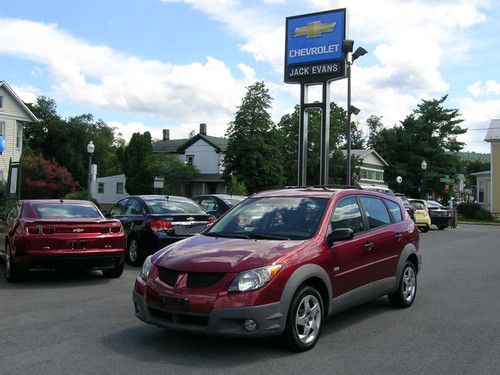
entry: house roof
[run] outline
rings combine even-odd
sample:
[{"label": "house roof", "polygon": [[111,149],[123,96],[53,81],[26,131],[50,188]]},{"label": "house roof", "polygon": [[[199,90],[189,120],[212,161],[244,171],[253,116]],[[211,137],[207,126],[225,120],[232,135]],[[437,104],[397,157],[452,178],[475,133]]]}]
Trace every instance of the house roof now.
[{"label": "house roof", "polygon": [[228,140],[225,138],[205,135],[197,134],[190,138],[186,139],[164,140],[153,143],[153,152],[163,152],[178,153],[182,153],[189,147],[198,141],[202,140],[212,146],[218,152],[223,152],[227,149]]},{"label": "house roof", "polygon": [[4,88],[12,97],[16,102],[19,105],[32,121],[39,121],[39,120],[30,110],[25,104],[5,81],[0,81],[0,88]]},{"label": "house roof", "polygon": [[[388,166],[388,163],[374,150],[370,148],[366,148],[368,149],[352,149],[351,152],[351,156],[356,156],[360,158],[360,159],[364,159],[368,155],[373,153],[385,166]],[[347,150],[342,150],[344,156],[348,155],[347,154]]]},{"label": "house roof", "polygon": [[482,171],[474,173],[471,173],[472,176],[487,176],[491,175],[491,171],[489,170],[487,171]]},{"label": "house roof", "polygon": [[487,132],[485,137],[485,141],[490,142],[496,142],[500,141],[500,119],[495,119],[491,120],[490,125]]}]

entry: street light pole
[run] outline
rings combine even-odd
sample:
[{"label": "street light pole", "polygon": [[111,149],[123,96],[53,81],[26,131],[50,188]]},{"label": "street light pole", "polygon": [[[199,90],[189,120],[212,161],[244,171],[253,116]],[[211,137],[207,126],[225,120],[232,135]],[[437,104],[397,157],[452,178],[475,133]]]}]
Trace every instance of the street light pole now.
[{"label": "street light pole", "polygon": [[425,160],[423,160],[421,164],[421,168],[423,172],[422,173],[422,197],[425,201],[426,200],[425,185],[425,172],[427,168],[427,164]]},{"label": "street light pole", "polygon": [[351,115],[353,112],[356,116],[360,110],[351,105],[351,66],[354,61],[361,56],[365,55],[367,52],[364,48],[358,47],[355,52],[351,54],[353,50],[354,41],[350,40],[343,40],[343,50],[346,55],[346,64],[347,86],[347,116],[346,137],[346,141],[347,175],[347,180],[346,178],[347,185],[352,185],[351,157]]},{"label": "street light pole", "polygon": [[89,156],[88,171],[88,192],[87,197],[89,201],[91,198],[91,170],[92,158],[95,148],[95,147],[92,141],[90,141],[87,146],[87,151]]}]

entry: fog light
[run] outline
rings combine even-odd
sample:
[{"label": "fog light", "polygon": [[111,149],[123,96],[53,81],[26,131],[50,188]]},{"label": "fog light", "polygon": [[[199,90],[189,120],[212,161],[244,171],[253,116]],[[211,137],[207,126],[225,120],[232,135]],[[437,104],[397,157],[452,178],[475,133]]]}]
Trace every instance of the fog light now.
[{"label": "fog light", "polygon": [[256,321],[251,319],[247,319],[244,323],[244,326],[246,330],[251,332],[256,330],[257,329],[257,325]]}]

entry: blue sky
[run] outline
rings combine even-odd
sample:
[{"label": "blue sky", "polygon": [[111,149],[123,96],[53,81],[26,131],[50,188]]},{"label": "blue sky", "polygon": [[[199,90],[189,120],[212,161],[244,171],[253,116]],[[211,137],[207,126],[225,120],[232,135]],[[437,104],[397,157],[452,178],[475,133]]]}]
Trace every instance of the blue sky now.
[{"label": "blue sky", "polygon": [[[402,120],[424,99],[437,98],[448,93],[447,106],[459,109],[468,133],[462,137],[468,151],[489,152],[489,146],[483,139],[491,119],[500,117],[500,3],[492,0],[377,0],[326,1],[322,0],[256,0],[252,1],[226,0],[102,0],[72,1],[0,0],[0,80],[6,81],[24,101],[31,102],[40,94],[56,100],[59,113],[64,117],[90,113],[115,127],[126,140],[135,132],[149,130],[155,138],[161,138],[161,129],[168,128],[172,138],[184,138],[192,130],[198,131],[198,123],[208,123],[208,134],[223,136],[248,86],[263,79],[273,96],[272,117],[277,122],[299,102],[299,86],[283,84],[285,21],[287,16],[347,7],[349,14],[349,37],[368,50],[368,54],[357,60],[353,67],[352,103],[362,111],[356,118],[362,124],[372,114],[381,116],[385,126],[390,127]],[[332,83],[332,100],[345,107],[346,97],[346,79]]]}]

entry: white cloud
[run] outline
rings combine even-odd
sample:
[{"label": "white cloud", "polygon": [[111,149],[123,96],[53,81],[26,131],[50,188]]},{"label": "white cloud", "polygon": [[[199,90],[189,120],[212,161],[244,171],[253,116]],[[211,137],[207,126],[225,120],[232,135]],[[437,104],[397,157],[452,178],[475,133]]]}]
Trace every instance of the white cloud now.
[{"label": "white cloud", "polygon": [[197,121],[201,119],[222,118],[227,121],[232,115],[243,93],[244,87],[255,79],[255,73],[251,68],[241,65],[240,69],[244,76],[241,80],[235,79],[230,70],[223,61],[210,57],[204,62],[194,62],[188,65],[175,65],[153,60],[147,60],[115,51],[105,46],[91,44],[72,36],[57,26],[22,20],[0,19],[0,36],[3,41],[0,45],[0,52],[29,60],[45,65],[54,83],[52,88],[58,93],[63,93],[72,100],[81,104],[115,110],[156,114],[171,119],[183,121]]},{"label": "white cloud", "polygon": [[486,83],[486,92],[489,94],[500,94],[500,83],[493,80],[488,80]]},{"label": "white cloud", "polygon": [[36,100],[40,93],[38,89],[30,85],[25,84],[21,85],[12,84],[11,87],[16,94],[23,102],[28,103],[36,103]]}]

